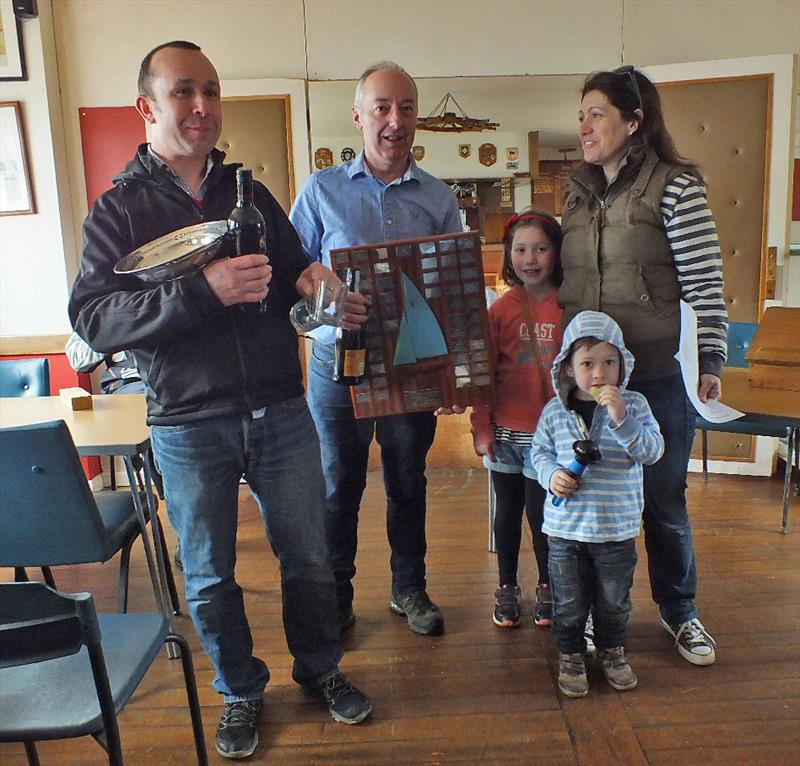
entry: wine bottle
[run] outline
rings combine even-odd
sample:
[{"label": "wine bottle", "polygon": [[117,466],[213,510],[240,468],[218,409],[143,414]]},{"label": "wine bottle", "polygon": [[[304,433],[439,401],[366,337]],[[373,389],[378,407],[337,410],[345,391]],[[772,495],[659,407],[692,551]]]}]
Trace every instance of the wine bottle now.
[{"label": "wine bottle", "polygon": [[[366,357],[365,334],[363,326],[356,330],[350,330],[338,327],[336,331],[336,338],[334,352],[333,381],[345,385],[352,386],[361,383],[364,377]],[[349,268],[345,270],[344,280],[348,287],[349,292],[358,292],[360,273],[358,269]]]},{"label": "wine bottle", "polygon": [[[253,184],[252,171],[248,169],[238,168],[236,172],[237,194],[237,200],[236,207],[231,211],[227,223],[227,231],[232,243],[232,257],[248,254],[266,254],[266,227],[264,217],[253,202]],[[259,303],[260,311],[265,311],[266,298]],[[241,304],[243,311],[250,304]]]}]

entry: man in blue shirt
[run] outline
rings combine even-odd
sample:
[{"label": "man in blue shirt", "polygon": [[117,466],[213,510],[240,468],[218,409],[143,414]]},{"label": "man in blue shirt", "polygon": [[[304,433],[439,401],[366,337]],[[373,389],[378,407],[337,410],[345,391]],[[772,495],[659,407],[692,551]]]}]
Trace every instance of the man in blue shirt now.
[{"label": "man in blue shirt", "polygon": [[[425,460],[435,435],[434,413],[416,413],[355,420],[348,388],[332,381],[334,330],[326,326],[313,332],[314,344],[309,379],[308,400],[320,439],[328,502],[327,527],[329,545],[336,580],[340,627],[344,630],[354,624],[352,579],[355,573],[358,510],[365,485],[369,446],[374,436],[380,445],[387,504],[387,527],[391,553],[392,583],[390,609],[406,617],[411,630],[424,635],[439,635],[443,630],[443,616],[426,592],[425,537],[426,493]],[[381,62],[368,68],[358,81],[352,113],[355,126],[363,132],[364,150],[353,160],[317,173],[306,182],[289,215],[309,256],[329,266],[331,249],[462,231],[457,201],[447,185],[417,167],[411,155],[418,109],[416,85],[407,72],[393,62]]]}]

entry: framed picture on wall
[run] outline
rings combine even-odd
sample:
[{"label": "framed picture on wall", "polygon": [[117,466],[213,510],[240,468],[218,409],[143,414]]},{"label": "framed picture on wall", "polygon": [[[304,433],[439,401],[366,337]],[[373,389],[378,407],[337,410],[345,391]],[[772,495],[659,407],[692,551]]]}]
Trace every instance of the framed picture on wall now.
[{"label": "framed picture on wall", "polygon": [[0,0],[0,80],[27,80],[25,68],[21,29],[20,23],[14,14],[12,0]]},{"label": "framed picture on wall", "polygon": [[0,102],[0,215],[14,215],[33,214],[35,211],[26,157],[26,150],[21,118],[20,102]]}]

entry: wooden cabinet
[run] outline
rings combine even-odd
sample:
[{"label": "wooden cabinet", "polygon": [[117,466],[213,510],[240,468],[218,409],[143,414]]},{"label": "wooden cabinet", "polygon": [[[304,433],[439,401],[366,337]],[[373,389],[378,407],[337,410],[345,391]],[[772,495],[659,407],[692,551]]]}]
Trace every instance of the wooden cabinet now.
[{"label": "wooden cabinet", "polygon": [[460,208],[466,211],[466,221],[470,230],[479,232],[485,243],[501,243],[504,224],[514,212],[514,180],[511,176],[502,178],[476,179],[454,179],[446,181],[456,194]]},{"label": "wooden cabinet", "polygon": [[565,188],[569,178],[569,173],[575,163],[553,160],[541,160],[539,164],[539,172],[537,177],[531,179],[533,202],[533,207],[559,217],[562,215],[562,209]]}]

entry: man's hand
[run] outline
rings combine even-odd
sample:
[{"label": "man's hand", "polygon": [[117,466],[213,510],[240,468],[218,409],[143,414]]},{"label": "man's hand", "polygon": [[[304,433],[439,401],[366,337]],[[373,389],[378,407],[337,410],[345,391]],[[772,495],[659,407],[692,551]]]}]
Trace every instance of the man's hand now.
[{"label": "man's hand", "polygon": [[258,303],[268,295],[268,286],[273,273],[267,256],[260,254],[249,254],[234,258],[215,260],[208,264],[202,272],[211,290],[225,307],[243,303]]},{"label": "man's hand", "polygon": [[576,491],[579,485],[579,481],[564,469],[558,469],[550,476],[550,492],[558,497],[567,498],[573,495]]},{"label": "man's hand", "polygon": [[464,407],[457,405],[452,405],[450,406],[443,406],[438,408],[433,412],[436,417],[446,415],[462,414],[466,411],[466,407]]},{"label": "man's hand", "polygon": [[[301,297],[310,298],[315,294],[317,284],[321,281],[332,281],[341,282],[332,270],[325,266],[320,262],[314,261],[300,274],[296,282],[296,288]],[[341,326],[345,329],[356,330],[367,321],[367,310],[371,302],[370,298],[360,293],[348,292]]]},{"label": "man's hand", "polygon": [[709,399],[718,400],[721,395],[721,379],[715,375],[709,373],[705,373],[700,376],[700,381],[698,387],[698,397],[700,401],[704,403]]},{"label": "man's hand", "polygon": [[484,456],[488,457],[491,462],[496,462],[496,451],[495,453],[496,441],[493,439],[486,441],[479,441],[473,440],[473,445],[475,452],[478,457],[482,457]]}]

